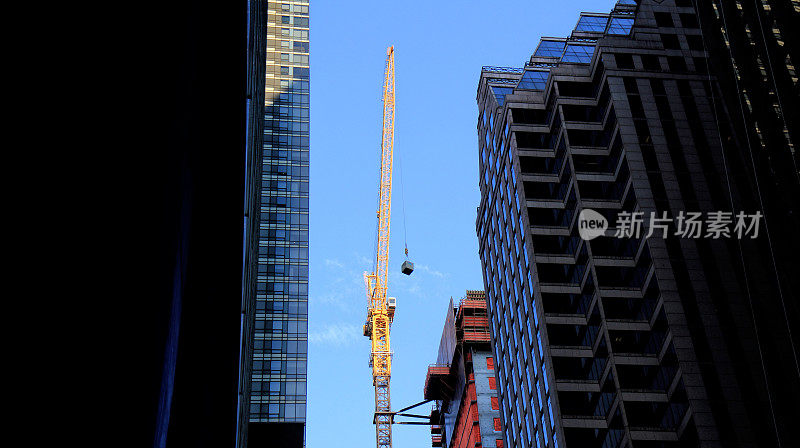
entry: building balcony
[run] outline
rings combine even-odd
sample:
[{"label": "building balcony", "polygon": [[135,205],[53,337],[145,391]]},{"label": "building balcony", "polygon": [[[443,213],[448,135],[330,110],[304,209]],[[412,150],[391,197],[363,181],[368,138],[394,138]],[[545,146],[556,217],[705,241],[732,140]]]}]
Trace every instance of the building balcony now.
[{"label": "building balcony", "polygon": [[471,342],[473,343],[484,342],[488,343],[491,342],[491,337],[488,328],[484,331],[476,330],[465,330],[463,336],[464,342]]},{"label": "building balcony", "polygon": [[450,398],[454,390],[455,382],[455,375],[451,374],[451,369],[449,364],[433,364],[428,366],[424,389],[424,395],[425,399],[444,400]]}]

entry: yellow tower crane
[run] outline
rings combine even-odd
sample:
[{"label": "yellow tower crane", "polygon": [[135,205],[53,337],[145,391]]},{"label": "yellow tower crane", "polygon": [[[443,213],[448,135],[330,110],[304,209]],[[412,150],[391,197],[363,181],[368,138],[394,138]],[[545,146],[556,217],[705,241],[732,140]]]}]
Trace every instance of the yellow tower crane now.
[{"label": "yellow tower crane", "polygon": [[364,272],[368,305],[367,318],[364,327],[364,335],[371,338],[371,353],[370,362],[375,390],[375,404],[374,423],[376,427],[376,436],[377,448],[391,448],[393,415],[390,404],[391,353],[390,340],[390,330],[396,303],[394,298],[387,298],[390,224],[394,133],[395,109],[395,80],[393,47],[391,45],[387,50],[383,96],[383,124],[381,154],[381,162],[378,219],[378,232],[375,271],[372,273]]}]

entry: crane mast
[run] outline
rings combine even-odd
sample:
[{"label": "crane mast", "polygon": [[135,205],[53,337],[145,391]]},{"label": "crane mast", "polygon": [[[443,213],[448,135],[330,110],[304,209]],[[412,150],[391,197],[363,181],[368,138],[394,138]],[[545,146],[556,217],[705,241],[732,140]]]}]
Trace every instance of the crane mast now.
[{"label": "crane mast", "polygon": [[375,270],[373,273],[364,272],[368,305],[367,319],[364,328],[364,335],[371,338],[371,353],[370,362],[375,390],[375,404],[374,423],[376,427],[376,448],[392,448],[391,428],[393,421],[390,403],[391,354],[390,339],[390,329],[394,314],[394,303],[389,303],[387,298],[392,179],[395,106],[394,46],[390,46],[387,51],[383,92],[383,124],[381,148],[381,163],[379,192],[378,229]]}]

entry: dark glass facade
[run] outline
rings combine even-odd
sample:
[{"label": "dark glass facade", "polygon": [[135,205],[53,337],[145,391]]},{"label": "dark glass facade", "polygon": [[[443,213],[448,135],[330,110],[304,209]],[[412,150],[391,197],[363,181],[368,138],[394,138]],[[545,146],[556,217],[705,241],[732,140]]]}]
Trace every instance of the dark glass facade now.
[{"label": "dark glass facade", "polygon": [[[578,236],[578,213],[591,208],[613,224],[621,212],[677,216],[689,212],[763,212],[755,184],[767,171],[751,170],[747,142],[725,104],[733,97],[721,81],[725,67],[707,63],[713,37],[704,35],[700,15],[691,1],[621,1],[610,14],[582,13],[569,38],[544,38],[523,68],[483,67],[478,90],[478,129],[481,201],[476,224],[487,296],[504,437],[507,447],[601,447],[790,446],[789,423],[796,418],[799,387],[791,329],[796,322],[796,280],[786,278],[797,262],[781,256],[770,238],[738,239],[677,238],[674,220],[668,238],[599,238],[589,241]],[[774,223],[772,239],[785,237],[786,250],[799,249],[791,229],[798,201],[782,192],[788,223]],[[796,192],[789,138],[764,150],[779,152],[786,163],[779,180]],[[780,122],[773,120],[773,138],[785,135]]]},{"label": "dark glass facade", "polygon": [[249,391],[248,409],[249,433],[247,446],[303,446],[306,411],[306,391],[308,339],[309,181],[309,0],[292,0],[280,2],[269,2],[267,9],[265,88],[263,122],[263,145],[260,149],[260,178],[257,228],[255,232],[257,247],[253,248],[255,299],[247,315],[251,316]]},{"label": "dark glass facade", "polygon": [[258,258],[259,234],[258,222],[261,186],[262,159],[262,150],[264,135],[266,46],[267,42],[267,2],[249,2],[247,39],[248,77],[246,108],[247,132],[245,157],[246,163],[245,176],[244,217],[242,295],[239,372],[236,447],[248,447],[248,415],[250,407],[250,398],[254,341],[252,337],[255,325],[256,293],[257,287],[256,278]]}]

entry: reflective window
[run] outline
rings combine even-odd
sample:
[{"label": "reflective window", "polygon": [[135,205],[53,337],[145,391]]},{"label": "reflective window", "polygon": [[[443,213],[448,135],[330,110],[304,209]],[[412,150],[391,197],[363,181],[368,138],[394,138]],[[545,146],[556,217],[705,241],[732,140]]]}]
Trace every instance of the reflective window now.
[{"label": "reflective window", "polygon": [[513,88],[509,87],[498,87],[492,86],[491,88],[494,95],[499,105],[503,106],[505,98],[505,95],[509,94],[513,92]]},{"label": "reflective window", "polygon": [[586,63],[590,62],[594,52],[594,46],[582,45],[568,45],[566,49],[562,58],[562,62]]},{"label": "reflective window", "polygon": [[539,351],[538,351],[540,359],[544,357],[543,348],[540,336],[540,331],[538,330],[537,329],[536,334],[538,346]]},{"label": "reflective window", "polygon": [[529,370],[526,365],[525,371],[526,375],[526,381],[529,393],[531,391],[532,387],[531,381],[530,370]]},{"label": "reflective window", "polygon": [[533,334],[531,327],[531,323],[529,319],[526,323],[527,325],[528,332],[528,336],[529,342],[532,347],[533,344]]},{"label": "reflective window", "polygon": [[634,23],[634,19],[630,18],[625,18],[613,17],[607,31],[607,34],[612,35],[628,35],[632,28]]},{"label": "reflective window", "polygon": [[533,56],[540,57],[560,57],[563,52],[565,45],[565,41],[553,41],[541,40],[536,50]]},{"label": "reflective window", "polygon": [[542,415],[541,418],[542,427],[541,428],[544,435],[545,443],[547,443],[548,435],[548,434],[545,417],[546,416]]},{"label": "reflective window", "polygon": [[550,72],[545,71],[540,71],[526,70],[519,82],[517,86],[518,89],[535,90],[544,90]]},{"label": "reflective window", "polygon": [[605,31],[606,25],[609,17],[587,16],[581,16],[581,17],[575,29],[576,31],[593,32],[601,32]]},{"label": "reflective window", "polygon": [[[545,393],[549,393],[549,384],[547,379],[546,366],[546,365],[543,359],[542,362],[542,378],[545,389]],[[540,357],[544,358],[543,357],[543,353],[540,352]]]},{"label": "reflective window", "polygon": [[527,440],[530,441],[533,430],[531,426],[529,415],[527,413],[525,414],[526,432]]}]

